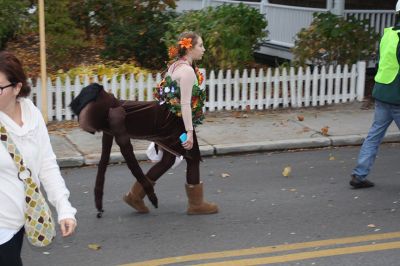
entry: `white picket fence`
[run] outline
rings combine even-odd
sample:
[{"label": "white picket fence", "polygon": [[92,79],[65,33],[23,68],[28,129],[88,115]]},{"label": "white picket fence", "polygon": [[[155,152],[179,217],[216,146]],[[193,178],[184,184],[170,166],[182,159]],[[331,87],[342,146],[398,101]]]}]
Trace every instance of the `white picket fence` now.
[{"label": "white picket fence", "polygon": [[[245,70],[241,73],[237,70],[233,72],[231,70],[215,72],[211,71],[202,84],[203,89],[207,89],[206,111],[225,110],[238,110],[245,109],[258,110],[294,107],[322,106],[328,104],[349,102],[363,99],[364,91],[366,63],[362,61],[350,66],[333,66],[311,69],[310,67],[297,69],[291,68],[260,70]],[[49,79],[47,83],[48,94],[47,99],[48,121],[56,120],[58,121],[75,119],[68,105],[74,96],[79,94],[82,88],[93,82],[97,82],[103,85],[105,89],[121,99],[148,101],[153,101],[152,90],[161,79],[160,72],[154,77],[150,74],[146,77],[142,75],[127,77],[123,75],[119,77],[113,76],[110,80],[104,77],[100,82],[97,76],[90,77],[85,76],[82,83],[77,76],[73,84],[68,76],[63,83],[59,77],[53,84]],[[41,107],[41,82],[38,78],[36,84],[32,86],[31,98],[37,106]],[[204,69],[200,70],[206,74]]]}]

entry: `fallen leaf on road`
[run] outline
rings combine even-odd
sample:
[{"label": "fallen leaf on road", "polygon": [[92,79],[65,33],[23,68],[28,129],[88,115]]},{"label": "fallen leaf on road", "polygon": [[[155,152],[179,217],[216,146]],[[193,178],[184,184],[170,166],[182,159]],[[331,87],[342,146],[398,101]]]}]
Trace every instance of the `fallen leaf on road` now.
[{"label": "fallen leaf on road", "polygon": [[328,126],[324,126],[326,127],[321,128],[321,134],[325,136],[328,136],[329,127]]},{"label": "fallen leaf on road", "polygon": [[101,247],[101,246],[97,244],[89,244],[88,247],[93,250],[97,250],[96,251],[102,248]]},{"label": "fallen leaf on road", "polygon": [[297,118],[299,121],[304,121],[304,116],[302,115],[298,115]]},{"label": "fallen leaf on road", "polygon": [[230,174],[228,173],[223,173],[222,172],[221,177],[224,178],[230,177]]},{"label": "fallen leaf on road", "polygon": [[321,129],[321,134],[325,136],[328,136],[329,127],[327,126],[322,128]]},{"label": "fallen leaf on road", "polygon": [[284,168],[282,174],[283,176],[288,177],[291,173],[291,166],[288,166]]}]

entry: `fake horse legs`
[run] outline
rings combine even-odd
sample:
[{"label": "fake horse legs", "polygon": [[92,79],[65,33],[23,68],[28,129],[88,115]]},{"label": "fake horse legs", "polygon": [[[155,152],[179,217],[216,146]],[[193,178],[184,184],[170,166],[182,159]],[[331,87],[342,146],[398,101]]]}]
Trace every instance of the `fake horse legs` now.
[{"label": "fake horse legs", "polygon": [[[139,213],[148,213],[149,211],[143,200],[145,196],[145,193],[141,184],[136,181],[129,192],[123,196],[123,200],[129,205],[133,208]],[[167,170],[171,168],[175,160],[175,156],[168,152],[164,152],[162,159],[158,162],[147,172],[146,177],[154,184]]]}]

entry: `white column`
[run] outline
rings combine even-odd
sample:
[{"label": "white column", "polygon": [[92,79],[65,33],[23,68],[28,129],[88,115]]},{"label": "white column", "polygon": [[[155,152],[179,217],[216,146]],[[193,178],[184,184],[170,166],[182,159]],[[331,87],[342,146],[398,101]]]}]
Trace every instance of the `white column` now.
[{"label": "white column", "polygon": [[341,16],[345,15],[344,14],[345,6],[345,0],[333,0],[334,6],[333,4],[333,8],[331,12],[336,15]]},{"label": "white column", "polygon": [[326,9],[331,12],[332,12],[333,6],[333,0],[326,0]]},{"label": "white column", "polygon": [[269,4],[268,0],[261,0],[260,7],[260,13],[262,14],[266,14],[267,6],[268,2]]}]

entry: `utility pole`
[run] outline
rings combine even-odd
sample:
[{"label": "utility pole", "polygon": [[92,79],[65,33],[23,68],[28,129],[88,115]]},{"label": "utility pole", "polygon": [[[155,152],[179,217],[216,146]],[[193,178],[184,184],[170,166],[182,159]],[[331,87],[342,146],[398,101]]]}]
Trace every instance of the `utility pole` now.
[{"label": "utility pole", "polygon": [[48,120],[47,101],[47,74],[46,57],[46,53],[45,30],[45,25],[44,4],[44,0],[39,0],[38,4],[39,8],[39,22],[40,44],[40,57],[41,81],[41,87],[42,85],[41,92],[41,100],[42,104],[41,109],[43,117],[47,125]]}]

